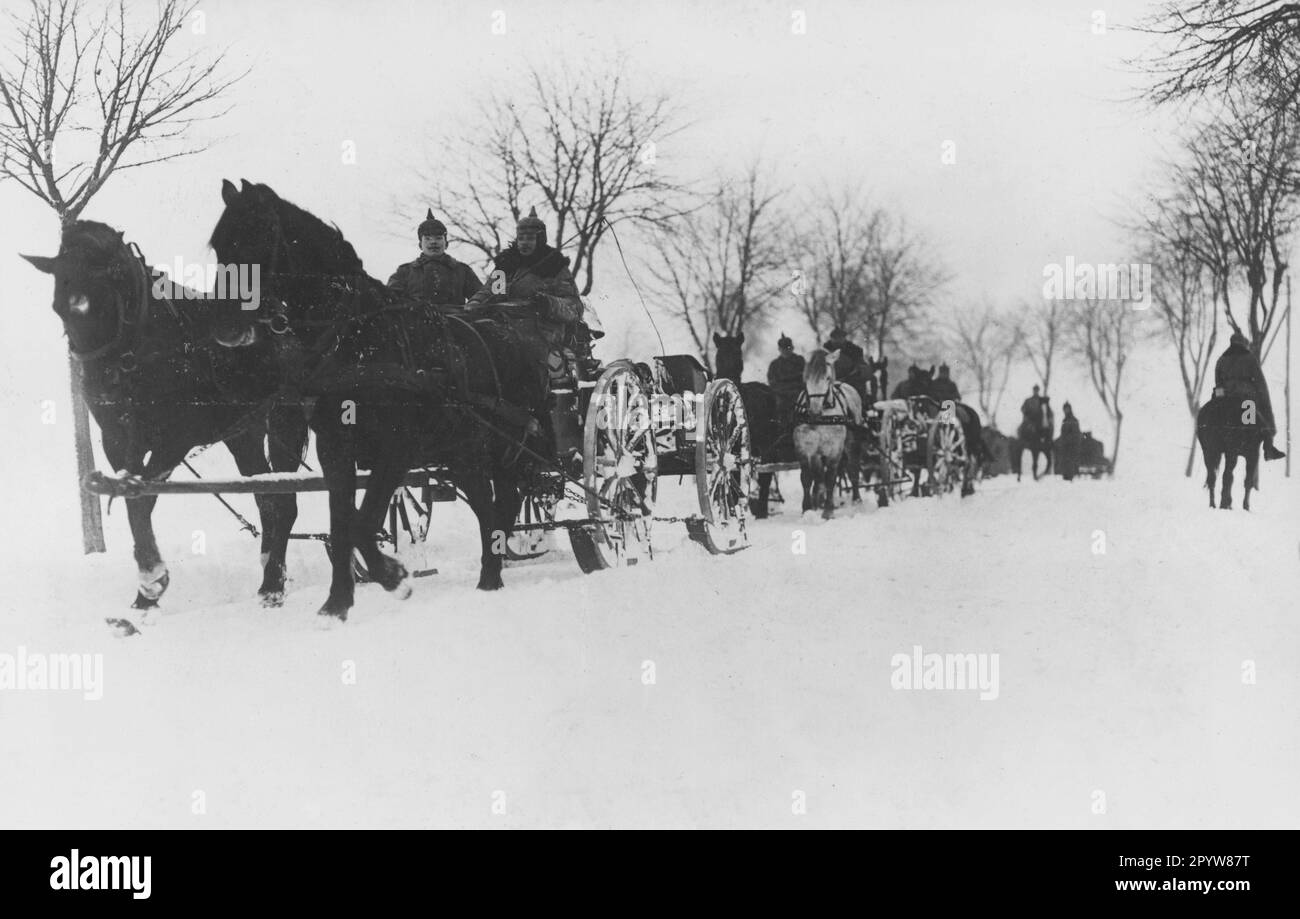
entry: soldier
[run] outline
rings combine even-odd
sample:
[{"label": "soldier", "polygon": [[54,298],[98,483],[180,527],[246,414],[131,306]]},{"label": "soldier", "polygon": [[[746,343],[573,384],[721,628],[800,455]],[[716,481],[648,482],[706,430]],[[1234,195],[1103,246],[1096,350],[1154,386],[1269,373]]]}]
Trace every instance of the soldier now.
[{"label": "soldier", "polygon": [[830,338],[822,347],[829,352],[839,352],[834,367],[836,381],[846,383],[856,390],[866,403],[866,379],[868,370],[863,349],[848,339],[847,334],[843,328],[836,327],[832,332]]},{"label": "soldier", "polygon": [[[532,308],[533,315],[524,320],[514,316],[507,319],[527,338],[530,355],[537,369],[542,395],[567,380],[565,350],[567,345],[581,373],[591,373],[596,362],[591,358],[591,340],[602,336],[603,332],[592,330],[583,320],[586,311],[569,268],[569,258],[547,244],[546,227],[533,208],[528,215],[517,222],[515,241],[494,259],[494,269],[480,289],[471,296],[467,305],[471,309],[506,301],[523,301]],[[564,406],[552,406],[550,419],[559,453],[571,453],[577,449],[574,432],[567,430]]]},{"label": "soldier", "polygon": [[1078,474],[1080,462],[1080,451],[1082,440],[1079,421],[1074,414],[1070,402],[1063,404],[1063,417],[1060,427],[1060,435],[1056,444],[1056,468],[1059,475],[1067,481],[1071,481]]},{"label": "soldier", "polygon": [[1271,406],[1270,394],[1258,360],[1250,348],[1250,343],[1239,330],[1231,336],[1229,346],[1217,361],[1215,369],[1215,395],[1255,400],[1257,420],[1264,434],[1263,454],[1266,461],[1282,458],[1286,455],[1274,446],[1273,441],[1276,434],[1276,426]]},{"label": "soldier", "polygon": [[462,305],[480,288],[480,282],[474,271],[467,265],[447,255],[447,229],[441,221],[437,220],[429,208],[426,220],[419,225],[417,233],[421,254],[416,260],[399,266],[387,283],[389,289],[406,296],[432,303]]},{"label": "soldier", "polygon": [[930,397],[941,403],[946,400],[957,402],[961,401],[959,389],[949,376],[950,370],[946,363],[939,366],[938,376],[930,383]]},{"label": "soldier", "polygon": [[1021,404],[1022,421],[1036,428],[1041,422],[1043,398],[1040,394],[1040,388],[1037,384],[1032,387],[1032,395]]},{"label": "soldier", "polygon": [[779,355],[770,362],[767,374],[767,381],[777,399],[780,422],[782,431],[790,428],[793,409],[795,401],[804,387],[803,375],[805,368],[805,359],[795,352],[792,340],[783,333],[778,340]]}]

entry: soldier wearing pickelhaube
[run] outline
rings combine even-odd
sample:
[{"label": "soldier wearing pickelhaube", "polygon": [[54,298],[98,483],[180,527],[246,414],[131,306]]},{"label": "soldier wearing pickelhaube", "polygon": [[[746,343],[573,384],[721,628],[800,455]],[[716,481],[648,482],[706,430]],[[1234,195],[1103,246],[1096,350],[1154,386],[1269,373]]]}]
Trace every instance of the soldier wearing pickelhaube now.
[{"label": "soldier wearing pickelhaube", "polygon": [[447,254],[447,228],[441,221],[437,220],[429,208],[426,219],[416,229],[421,254],[416,260],[399,266],[386,284],[390,289],[402,295],[432,303],[462,305],[479,290],[481,283],[472,268]]},{"label": "soldier wearing pickelhaube", "polygon": [[[518,220],[515,240],[495,258],[493,268],[484,284],[469,300],[468,308],[485,307],[506,301],[525,304],[533,314],[527,321],[513,323],[530,337],[530,352],[538,370],[542,392],[564,390],[572,397],[567,358],[571,356],[580,374],[591,371],[596,362],[591,358],[591,340],[604,334],[590,329],[583,320],[586,311],[569,268],[570,260],[547,243],[546,227],[533,208],[528,215]],[[552,407],[557,450],[562,453],[576,449],[574,432],[564,430],[565,409]]]}]

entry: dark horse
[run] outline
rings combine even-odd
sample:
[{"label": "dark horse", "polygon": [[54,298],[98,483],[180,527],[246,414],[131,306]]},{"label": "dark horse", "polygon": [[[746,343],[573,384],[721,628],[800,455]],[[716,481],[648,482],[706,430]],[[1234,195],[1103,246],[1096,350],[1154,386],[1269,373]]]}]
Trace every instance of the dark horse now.
[{"label": "dark horse", "polygon": [[1233,475],[1238,457],[1245,458],[1246,473],[1242,509],[1250,510],[1250,490],[1258,487],[1258,471],[1263,434],[1258,424],[1243,423],[1242,418],[1245,413],[1242,397],[1224,395],[1215,397],[1201,407],[1197,416],[1197,437],[1202,449],[1207,472],[1205,485],[1209,491],[1209,507],[1215,508],[1214,490],[1220,459],[1225,460],[1219,508],[1231,510]]},{"label": "dark horse", "polygon": [[[240,190],[227,181],[221,190],[226,206],[210,240],[221,264],[260,265],[263,293],[257,320],[286,329],[283,368],[305,396],[316,398],[310,419],[329,493],[333,574],[329,595],[318,613],[344,621],[354,601],[353,548],[359,550],[375,580],[388,590],[409,596],[405,567],[379,550],[376,537],[393,493],[411,468],[438,465],[465,498],[479,521],[481,544],[480,590],[500,589],[502,556],[520,506],[520,476],[530,467],[522,443],[539,429],[531,414],[544,403],[522,341],[510,326],[486,319],[471,320],[467,312],[403,302],[365,272],[360,259],[340,231],[280,197],[266,185],[244,182]],[[355,503],[358,467],[371,470],[360,510]]]},{"label": "dark horse", "polygon": [[[252,329],[232,338],[221,334],[227,313],[241,311],[238,300],[217,300],[188,289],[170,286],[166,278],[152,271],[114,228],[94,221],[76,221],[64,227],[59,253],[56,257],[23,256],[37,268],[55,277],[53,309],[63,323],[73,359],[79,363],[82,393],[101,431],[104,454],[114,471],[148,479],[166,478],[193,448],[224,440],[243,475],[296,470],[306,442],[306,416],[298,409],[273,408],[265,398],[276,390],[278,377],[271,344]],[[286,545],[298,511],[294,494],[256,496],[262,523],[263,579],[259,590],[264,606],[280,606],[284,598]],[[139,576],[133,609],[154,609],[170,580],[150,523],[156,495],[125,499]],[[128,620],[110,619],[110,623],[130,634],[137,630]],[[270,464],[262,441],[269,434]]]},{"label": "dark horse", "polygon": [[[783,424],[780,401],[774,390],[767,384],[758,382],[742,382],[744,332],[735,336],[714,334],[716,350],[715,366],[718,378],[731,379],[739,388],[750,430],[751,452],[757,465],[794,459],[788,426]],[[750,502],[750,511],[756,519],[767,518],[770,491],[774,473],[761,471],[758,476],[759,496]],[[788,456],[781,455],[782,447]]]},{"label": "dark horse", "polygon": [[1021,479],[1023,451],[1028,450],[1031,454],[1031,471],[1035,481],[1039,478],[1038,459],[1041,453],[1045,460],[1043,475],[1051,474],[1053,462],[1054,413],[1045,396],[1040,404],[1040,409],[1036,416],[1024,416],[1018,428],[1016,437],[1010,443],[1010,457],[1012,468],[1017,477],[1017,482]]}]

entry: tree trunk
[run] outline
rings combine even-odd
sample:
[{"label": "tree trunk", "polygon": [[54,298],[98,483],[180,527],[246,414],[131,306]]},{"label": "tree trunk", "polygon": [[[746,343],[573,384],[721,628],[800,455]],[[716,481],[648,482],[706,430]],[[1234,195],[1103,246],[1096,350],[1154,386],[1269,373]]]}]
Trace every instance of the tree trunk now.
[{"label": "tree trunk", "polygon": [[1194,417],[1193,426],[1192,437],[1185,469],[1185,477],[1189,478],[1193,475],[1195,455],[1197,444],[1197,435],[1196,422]]},{"label": "tree trunk", "polygon": [[77,471],[76,487],[80,498],[84,554],[101,553],[106,551],[103,533],[100,498],[85,491],[82,484],[86,476],[95,469],[88,410],[82,395],[80,365],[69,355],[68,359],[70,374],[71,400]]},{"label": "tree trunk", "polygon": [[1109,474],[1113,477],[1117,464],[1117,459],[1120,445],[1123,416],[1122,413],[1117,413],[1115,420],[1115,444],[1112,455]]}]

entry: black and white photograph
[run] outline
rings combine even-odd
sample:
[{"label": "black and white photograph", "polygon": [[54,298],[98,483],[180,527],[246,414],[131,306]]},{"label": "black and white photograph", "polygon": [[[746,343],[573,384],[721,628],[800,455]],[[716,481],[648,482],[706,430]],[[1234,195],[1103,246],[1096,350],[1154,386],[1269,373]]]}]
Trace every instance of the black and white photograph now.
[{"label": "black and white photograph", "polygon": [[[1300,827],[1300,485],[1292,474],[1292,271],[1300,240],[1300,5],[1282,0],[810,0],[443,2],[389,0],[4,0],[0,5],[0,546],[0,829],[45,831],[411,829],[1279,830]],[[121,883],[148,897],[145,869],[99,870],[96,858],[132,852],[64,850],[39,880],[57,892]],[[1190,857],[1114,843],[1098,885],[1150,879],[1144,859]],[[1227,899],[1245,873],[1208,861],[1192,883]]]}]

